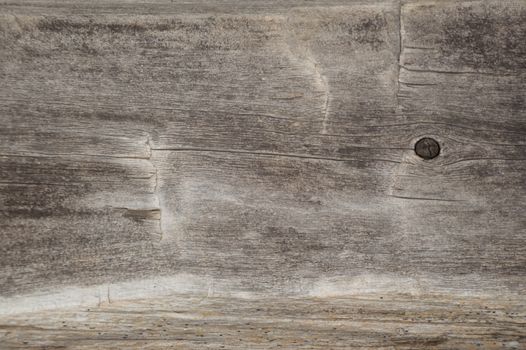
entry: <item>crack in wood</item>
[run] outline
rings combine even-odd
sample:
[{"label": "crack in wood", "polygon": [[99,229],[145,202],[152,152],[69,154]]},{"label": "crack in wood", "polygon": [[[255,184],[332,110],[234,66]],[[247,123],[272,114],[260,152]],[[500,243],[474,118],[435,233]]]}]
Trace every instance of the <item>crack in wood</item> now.
[{"label": "crack in wood", "polygon": [[401,65],[401,68],[405,70],[410,72],[421,73],[431,73],[440,74],[463,75],[479,75],[499,77],[513,77],[517,76],[516,74],[498,73],[487,72],[481,71],[451,71],[435,69],[424,69],[408,68],[407,66]]},{"label": "crack in wood", "polygon": [[397,104],[396,108],[399,113],[402,107],[400,102],[400,98],[401,84],[400,78],[401,60],[403,40],[402,35],[402,7],[403,5],[401,0],[398,3],[398,51],[397,60],[398,58],[397,67],[397,87],[396,98]]},{"label": "crack in wood", "polygon": [[146,140],[146,144],[148,148],[149,155],[148,159],[154,169],[154,187],[153,192],[156,198],[159,212],[159,230],[160,236],[159,241],[161,241],[164,237],[163,227],[162,214],[161,201],[159,191],[159,172],[158,168],[154,162],[152,161],[152,157],[154,149],[152,148],[151,141],[151,137],[152,136],[148,135]]},{"label": "crack in wood", "polygon": [[385,162],[398,164],[402,162],[391,160],[386,159],[370,158],[365,159],[349,158],[338,158],[330,157],[314,156],[298,154],[282,153],[266,152],[256,151],[216,149],[204,148],[156,148],[151,150],[154,151],[184,152],[204,152],[219,153],[242,154],[262,156],[285,157],[289,158],[308,159],[327,161],[344,162],[356,161],[357,162]]},{"label": "crack in wood", "polygon": [[400,199],[417,200],[430,201],[452,202],[466,202],[466,200],[449,199],[437,198],[421,197],[401,196],[389,194],[390,197],[392,197]]}]

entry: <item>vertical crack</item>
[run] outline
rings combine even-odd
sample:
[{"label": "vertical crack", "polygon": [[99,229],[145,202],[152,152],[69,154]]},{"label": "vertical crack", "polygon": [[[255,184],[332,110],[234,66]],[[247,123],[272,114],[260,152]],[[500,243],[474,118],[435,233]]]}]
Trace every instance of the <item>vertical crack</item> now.
[{"label": "vertical crack", "polygon": [[163,231],[162,218],[162,214],[161,203],[159,193],[159,172],[157,167],[152,160],[153,149],[151,143],[151,138],[149,134],[147,137],[146,144],[148,148],[148,159],[150,163],[154,169],[155,173],[154,174],[154,187],[153,192],[157,201],[157,205],[159,212],[159,229],[160,237],[159,242],[163,239],[164,234]]},{"label": "vertical crack", "polygon": [[401,113],[400,92],[401,83],[400,78],[400,73],[402,65],[401,63],[402,45],[402,0],[399,0],[398,5],[398,54],[397,61],[398,59],[397,66],[397,90],[396,94],[397,110]]}]

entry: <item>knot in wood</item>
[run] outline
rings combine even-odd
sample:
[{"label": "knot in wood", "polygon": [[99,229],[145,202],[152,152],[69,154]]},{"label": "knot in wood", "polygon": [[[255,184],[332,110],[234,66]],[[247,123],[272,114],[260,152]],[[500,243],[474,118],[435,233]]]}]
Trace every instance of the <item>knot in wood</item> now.
[{"label": "knot in wood", "polygon": [[440,146],[438,142],[432,138],[426,137],[417,141],[415,145],[415,153],[420,157],[427,160],[432,159],[436,157],[440,154]]}]

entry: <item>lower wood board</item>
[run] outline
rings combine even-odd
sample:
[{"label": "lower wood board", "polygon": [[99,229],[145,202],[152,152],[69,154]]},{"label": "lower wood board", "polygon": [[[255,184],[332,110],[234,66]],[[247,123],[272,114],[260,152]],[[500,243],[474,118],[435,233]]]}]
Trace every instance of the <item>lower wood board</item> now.
[{"label": "lower wood board", "polygon": [[[518,349],[526,347],[526,2],[522,1],[215,1],[34,1],[0,2],[0,349],[43,348],[314,349]],[[417,140],[432,137],[440,146],[439,156],[425,160],[414,153]]]},{"label": "lower wood board", "polygon": [[112,301],[81,310],[59,309],[39,313],[37,318],[34,313],[11,316],[2,326],[4,348],[23,348],[114,349],[118,348],[195,349],[366,349],[518,349],[523,347],[525,309],[521,300],[485,300],[474,298],[416,298],[405,296],[342,298],[289,298],[269,299],[264,297],[255,299],[229,297],[224,298],[190,295],[171,295],[162,299],[150,298],[138,301],[116,302]]}]

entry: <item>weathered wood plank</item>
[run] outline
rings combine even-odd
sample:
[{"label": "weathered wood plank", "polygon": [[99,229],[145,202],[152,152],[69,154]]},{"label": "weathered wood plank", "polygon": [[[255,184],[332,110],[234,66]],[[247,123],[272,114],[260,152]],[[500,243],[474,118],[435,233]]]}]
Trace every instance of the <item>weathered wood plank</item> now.
[{"label": "weathered wood plank", "polygon": [[95,308],[74,311],[64,310],[47,311],[37,318],[32,314],[19,314],[2,323],[0,330],[5,347],[88,349],[142,348],[153,349],[175,348],[180,349],[248,349],[306,348],[311,349],[478,349],[519,349],[524,339],[524,302],[503,299],[499,301],[469,298],[450,300],[426,298],[390,297],[387,301],[380,296],[366,298],[300,299],[263,299],[216,298],[180,295],[159,299],[153,298],[139,302],[106,302]]},{"label": "weathered wood plank", "polygon": [[[2,52],[7,62],[4,78],[9,87],[3,92],[3,105],[9,123],[2,152],[16,158],[18,154],[40,157],[49,153],[67,158],[82,155],[99,156],[111,164],[112,159],[144,158],[147,191],[154,192],[146,204],[106,202],[106,213],[95,206],[82,210],[82,216],[93,222],[103,217],[120,222],[114,229],[125,237],[133,217],[121,215],[120,208],[160,211],[160,227],[167,226],[167,232],[158,250],[141,261],[133,252],[120,251],[116,258],[145,265],[136,271],[150,274],[186,271],[180,266],[195,263],[178,261],[182,247],[165,244],[187,231],[172,204],[181,202],[174,184],[188,177],[202,178],[202,186],[214,186],[214,179],[208,180],[208,165],[184,173],[183,164],[161,172],[163,154],[167,154],[171,163],[185,163],[177,156],[205,152],[227,156],[228,163],[231,179],[249,186],[255,176],[262,178],[261,197],[268,191],[298,198],[287,188],[272,189],[272,183],[291,172],[305,172],[305,179],[297,176],[291,179],[292,191],[302,191],[294,181],[307,181],[311,196],[320,196],[331,188],[335,193],[341,189],[342,164],[322,170],[327,175],[310,178],[309,167],[315,169],[325,162],[352,161],[358,169],[371,166],[387,173],[399,162],[403,152],[411,151],[405,130],[391,125],[397,117],[398,6],[388,3],[375,6],[358,5],[353,7],[297,8],[269,17],[258,14],[237,16],[219,14],[214,17],[194,15],[171,18],[92,16],[45,17],[7,15],[4,21],[6,50]],[[116,189],[99,186],[98,170],[90,180],[94,194],[81,194],[106,198],[120,195]],[[85,238],[70,245],[72,251],[90,251],[98,245],[87,231],[76,233]],[[346,180],[349,190],[370,186],[375,176],[385,176],[362,170],[362,180]],[[38,246],[30,250],[26,260],[44,259],[38,262],[46,271],[43,280],[53,287],[62,279],[49,277],[47,258],[31,254]],[[271,176],[243,170],[256,164],[252,153],[264,157]],[[55,237],[67,236],[79,226],[75,223],[53,228]],[[126,277],[124,264],[121,269],[108,267],[107,282]],[[272,247],[278,236],[295,228],[283,221],[268,244]],[[248,234],[237,228],[238,214],[233,212],[229,237]],[[156,244],[159,232],[150,226],[141,236]],[[82,269],[73,268],[77,259],[69,254],[64,263],[82,276]],[[213,171],[222,156],[209,158],[206,162]],[[216,224],[212,221],[200,224],[196,221],[198,231]],[[211,233],[217,241],[225,241],[224,232]],[[215,194],[211,191],[201,199],[205,204]],[[272,203],[261,203],[263,212],[271,209]],[[45,177],[50,176],[45,165],[39,171]],[[333,246],[342,235],[338,234],[330,238]],[[189,256],[206,253],[202,251],[188,252]],[[24,277],[33,281],[39,273]],[[269,230],[260,226],[255,234]],[[364,54],[374,55],[374,59],[364,59]],[[22,283],[25,287],[37,286],[33,283]],[[93,229],[105,231],[103,224]],[[366,226],[357,232],[373,230]],[[189,209],[199,215],[198,207]],[[34,128],[35,118],[42,121]],[[57,203],[45,203],[53,209]],[[25,228],[31,235],[35,229]],[[363,236],[357,233],[353,241]]]},{"label": "weathered wood plank", "polygon": [[[0,3],[0,273],[0,340],[5,348],[30,347],[103,348],[136,347],[225,348],[520,348],[525,341],[526,239],[525,105],[526,71],[526,7],[524,1],[298,1],[191,2],[149,1],[140,6],[134,1],[24,1]],[[418,139],[428,136],[440,142],[440,156],[430,160],[419,158],[412,149]]]}]

